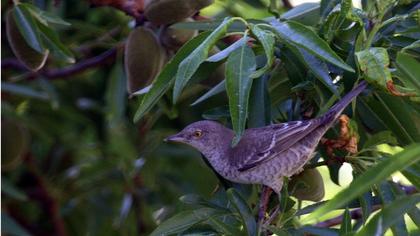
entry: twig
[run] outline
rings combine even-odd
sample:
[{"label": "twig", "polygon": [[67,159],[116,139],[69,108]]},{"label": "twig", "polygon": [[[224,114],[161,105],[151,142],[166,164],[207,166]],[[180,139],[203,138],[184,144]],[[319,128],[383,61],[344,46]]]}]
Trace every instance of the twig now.
[{"label": "twig", "polygon": [[[32,72],[27,74],[26,79],[33,79],[39,76],[42,76],[50,80],[60,79],[64,79],[76,74],[95,67],[103,65],[107,63],[112,63],[115,59],[117,52],[117,48],[113,48],[97,56],[83,60],[76,64],[67,67],[56,69],[44,69],[37,72]],[[28,71],[28,69],[24,66],[16,59],[4,59],[1,63],[2,69],[11,68],[15,69],[20,70]]]},{"label": "twig", "polygon": [[[343,219],[343,215],[341,215],[336,217],[335,217],[322,222],[317,223],[316,226],[319,227],[324,227],[326,228],[341,224]],[[362,210],[361,208],[357,208],[357,209],[350,211],[351,220],[352,219],[361,219],[363,216]],[[376,205],[372,207],[372,212],[373,212],[380,209],[381,207],[380,205]]]},{"label": "twig", "polygon": [[283,6],[288,9],[294,8],[293,7],[293,5],[291,4],[289,0],[282,0]]},{"label": "twig", "polygon": [[55,235],[61,236],[65,236],[67,235],[64,222],[60,214],[59,203],[54,198],[51,194],[48,189],[47,184],[43,176],[41,175],[32,155],[29,152],[26,156],[25,160],[28,167],[29,171],[33,176],[37,183],[39,191],[38,195],[32,196],[37,198],[41,204],[50,215],[52,221],[54,226]]}]

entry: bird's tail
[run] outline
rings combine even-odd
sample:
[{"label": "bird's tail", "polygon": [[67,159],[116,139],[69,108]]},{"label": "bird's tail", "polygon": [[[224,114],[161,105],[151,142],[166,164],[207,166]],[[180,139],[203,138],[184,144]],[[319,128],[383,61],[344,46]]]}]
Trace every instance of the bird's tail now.
[{"label": "bird's tail", "polygon": [[365,89],[367,85],[366,81],[363,81],[358,84],[356,88],[355,88],[347,94],[339,101],[333,106],[330,109],[324,116],[324,121],[325,123],[329,123],[329,121],[332,121],[337,119],[345,108],[350,104],[352,100],[356,97]]}]

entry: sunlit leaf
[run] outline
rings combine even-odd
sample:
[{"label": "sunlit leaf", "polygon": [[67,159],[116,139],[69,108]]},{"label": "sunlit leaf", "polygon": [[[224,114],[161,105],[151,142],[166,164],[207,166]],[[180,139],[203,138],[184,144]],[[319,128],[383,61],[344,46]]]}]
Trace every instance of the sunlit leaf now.
[{"label": "sunlit leaf", "polygon": [[327,43],[311,30],[303,25],[299,23],[291,21],[283,22],[281,23],[276,20],[273,20],[269,23],[275,28],[275,32],[279,38],[285,41],[289,44],[292,44],[296,46],[301,47],[320,58],[345,70],[352,72],[355,70],[348,65],[329,47]]},{"label": "sunlit leaf", "polygon": [[177,72],[175,76],[175,81],[173,93],[173,103],[175,103],[186,85],[191,78],[199,67],[207,58],[209,51],[215,44],[219,39],[225,35],[230,24],[232,24],[235,20],[235,18],[226,18],[220,25],[220,26],[213,31],[211,33],[203,42],[185,57],[179,65]]},{"label": "sunlit leaf", "polygon": [[199,35],[185,44],[177,53],[165,66],[160,73],[155,79],[150,89],[141,101],[140,105],[137,110],[134,116],[134,122],[138,121],[147,112],[152,108],[171,86],[173,83],[178,66],[185,57],[186,57],[208,37],[209,33],[206,32]]},{"label": "sunlit leaf", "polygon": [[359,236],[382,235],[385,231],[387,229],[397,221],[399,217],[406,213],[414,206],[420,202],[420,194],[414,194],[414,195],[402,197],[398,199],[387,205],[366,224],[366,226],[361,229],[356,235]]},{"label": "sunlit leaf", "polygon": [[233,141],[234,146],[238,143],[244,131],[247,117],[248,115],[248,104],[252,81],[251,75],[255,72],[256,66],[255,56],[252,50],[245,44],[244,46],[235,50],[229,57],[226,63],[226,88],[229,99],[229,105],[233,128],[235,132],[235,137]]},{"label": "sunlit leaf", "polygon": [[375,166],[370,168],[364,173],[357,178],[345,189],[340,192],[324,205],[317,209],[308,216],[309,217],[304,220],[309,221],[315,219],[330,211],[342,206],[356,197],[366,191],[374,184],[376,184],[390,176],[390,175],[396,171],[401,170],[420,160],[420,145],[413,145],[408,147],[403,151],[381,162]]}]

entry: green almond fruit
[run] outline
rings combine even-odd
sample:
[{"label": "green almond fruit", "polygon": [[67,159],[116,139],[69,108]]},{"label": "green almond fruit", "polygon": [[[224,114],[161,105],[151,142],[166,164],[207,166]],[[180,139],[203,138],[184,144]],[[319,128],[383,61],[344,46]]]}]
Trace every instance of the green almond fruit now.
[{"label": "green almond fruit", "polygon": [[14,121],[8,120],[3,120],[1,123],[1,146],[2,144],[1,154],[2,170],[11,170],[17,167],[21,162],[24,154],[28,151],[29,145],[29,133],[27,129],[22,125]]},{"label": "green almond fruit", "polygon": [[154,32],[147,28],[143,27],[137,27],[128,36],[125,46],[125,51],[124,64],[127,77],[127,89],[130,94],[139,90],[150,84],[162,68],[166,60],[166,53],[164,49],[160,44],[159,41]]},{"label": "green almond fruit", "polygon": [[213,3],[213,0],[150,0],[145,2],[145,8],[144,13],[147,19],[155,24],[159,25],[166,24],[170,24],[181,21],[193,15],[198,11],[203,8]]},{"label": "green almond fruit", "polygon": [[317,202],[323,199],[325,195],[324,182],[320,173],[317,169],[305,169],[304,171],[297,175],[291,177],[291,179],[288,185],[288,189],[292,196],[293,196],[300,200],[304,200],[313,201]]},{"label": "green almond fruit", "polygon": [[[172,50],[176,50],[178,49],[187,42],[198,34],[197,30],[186,29],[182,29],[170,28],[170,27],[165,30],[161,39],[163,44],[167,48]],[[189,18],[186,19],[182,21],[184,22],[193,22],[193,19]]]},{"label": "green almond fruit", "polygon": [[12,10],[9,10],[6,14],[6,32],[8,41],[11,48],[13,52],[19,61],[21,61],[24,66],[33,71],[37,71],[43,67],[45,63],[49,53],[48,49],[44,53],[40,53],[29,46],[20,32],[15,20]]}]

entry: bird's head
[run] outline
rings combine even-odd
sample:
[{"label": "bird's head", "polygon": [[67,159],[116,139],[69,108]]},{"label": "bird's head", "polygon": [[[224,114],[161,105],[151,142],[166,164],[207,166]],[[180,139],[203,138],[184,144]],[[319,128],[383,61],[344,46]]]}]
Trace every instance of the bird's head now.
[{"label": "bird's head", "polygon": [[164,141],[170,141],[184,143],[189,145],[195,148],[205,155],[206,157],[211,158],[213,153],[221,151],[220,149],[227,147],[226,144],[230,144],[233,136],[233,132],[229,129],[218,123],[213,121],[198,121],[187,126],[180,132],[174,135],[167,137]]}]

